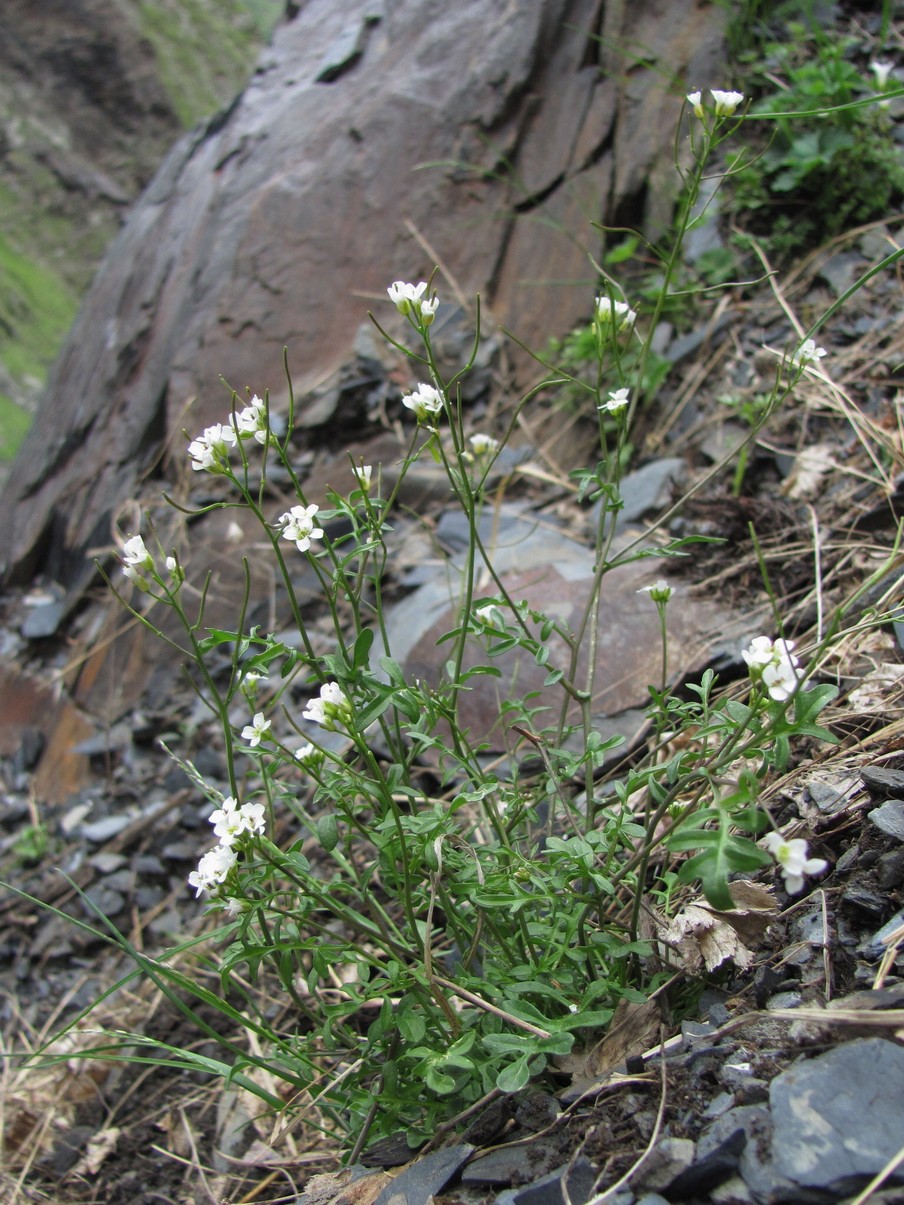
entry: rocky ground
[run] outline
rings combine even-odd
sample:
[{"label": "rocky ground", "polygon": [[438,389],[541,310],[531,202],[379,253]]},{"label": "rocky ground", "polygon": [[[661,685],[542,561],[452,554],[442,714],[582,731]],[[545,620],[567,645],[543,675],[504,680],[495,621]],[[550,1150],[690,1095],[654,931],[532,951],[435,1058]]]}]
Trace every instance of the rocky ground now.
[{"label": "rocky ground", "polygon": [[[904,759],[901,562],[896,541],[904,496],[904,436],[898,376],[904,353],[901,263],[874,278],[818,336],[829,354],[760,436],[741,476],[726,458],[745,434],[744,408],[768,387],[776,357],[862,273],[901,243],[900,218],[854,230],[783,270],[772,289],[729,289],[662,323],[656,342],[670,372],[654,403],[639,416],[632,473],[624,480],[623,539],[654,528],[719,537],[682,567],[670,562],[676,687],[712,666],[726,686],[746,677],[739,650],[758,632],[773,631],[752,524],[786,630],[804,652],[815,647],[842,607],[840,630],[817,676],[840,687],[827,719],[838,745],[798,744],[789,774],[767,784],[766,803],[783,830],[805,836],[829,870],[792,898],[770,871],[757,876],[731,934],[706,915],[673,951],[677,979],[652,1001],[623,1011],[599,1043],[544,1084],[459,1121],[413,1160],[404,1138],[369,1149],[347,1170],[303,1115],[288,1123],[257,1113],[242,1091],[171,1066],[76,1059],[98,1029],[122,1031],[215,1057],[217,1045],[188,1025],[176,998],[138,977],[107,921],[142,955],[202,939],[212,923],[185,882],[208,835],[208,806],[161,744],[213,781],[224,779],[224,752],[209,717],[146,633],[98,586],[74,603],[45,578],[7,592],[0,605],[0,876],[10,887],[0,900],[0,1021],[3,1045],[0,1195],[4,1201],[88,1205],[237,1202],[513,1204],[603,1201],[625,1205],[904,1201]],[[506,573],[559,602],[580,589],[593,513],[577,501],[568,471],[591,457],[594,425],[542,392],[518,427],[500,468],[491,525]],[[352,485],[347,451],[392,475],[400,445],[400,364],[362,329],[354,369],[314,393],[319,433],[297,450],[309,493]],[[409,479],[409,518],[398,524],[390,624],[410,673],[428,673],[447,600],[445,571],[462,534],[436,472],[426,465]],[[635,625],[637,577],[623,571],[607,582],[606,608],[615,637],[605,678],[619,683],[595,704],[600,729],[623,733],[632,756],[644,748],[647,683],[655,679],[648,636]],[[235,537],[226,514],[192,529],[190,570],[210,569],[224,617],[235,611],[224,585],[247,535]],[[475,424],[501,431],[507,411],[509,377],[503,343],[490,338],[469,403]],[[453,356],[466,344],[466,310],[449,306],[435,328]],[[131,531],[144,505],[165,522],[153,479],[120,517]],[[726,223],[714,217],[693,255],[727,240]],[[278,615],[278,600],[263,578],[255,580],[263,619]],[[492,727],[495,699],[475,697],[475,720]],[[58,1061],[27,1069],[21,1056],[47,1048]],[[188,501],[196,484],[177,474],[173,489]],[[182,543],[187,533],[172,518],[164,538]],[[92,1004],[94,1009],[55,1043],[52,1037]],[[194,975],[208,970],[185,954]]]},{"label": "rocky ground", "polygon": [[[714,307],[691,341],[664,325],[660,345],[672,362],[667,394],[642,420],[640,470],[625,479],[624,531],[645,530],[665,511],[673,531],[699,531],[725,540],[674,579],[684,611],[695,615],[689,676],[712,664],[725,682],[744,676],[738,650],[768,622],[748,523],[754,524],[789,633],[806,649],[835,612],[884,563],[888,570],[845,614],[843,634],[818,673],[841,688],[830,718],[838,746],[799,746],[792,772],[769,786],[768,803],[779,824],[807,836],[829,872],[792,899],[767,872],[743,933],[753,955],[707,962],[706,942],[683,950],[684,972],[668,993],[623,1015],[580,1067],[451,1128],[412,1164],[404,1141],[365,1152],[356,1168],[343,1171],[313,1131],[251,1115],[242,1094],[183,1071],[71,1060],[26,1073],[17,1058],[5,1065],[5,1197],[11,1202],[336,1201],[551,1202],[797,1202],[901,1200],[904,1000],[904,760],[901,718],[900,563],[893,557],[904,455],[894,372],[904,349],[900,282],[893,272],[875,281],[821,338],[830,354],[761,438],[736,495],[730,467],[712,472],[741,431],[734,409],[716,399],[756,393],[775,361],[763,348],[786,345],[797,313],[824,307],[837,272],[861,272],[895,235],[880,224],[819,252],[795,269],[780,296],[750,302],[740,291]],[[53,1050],[66,1056],[97,1026],[145,1034],[175,1047],[203,1040],[187,1029],[175,1002],[136,977],[106,999],[131,964],[105,934],[105,917],[147,954],[204,931],[208,923],[185,882],[205,833],[207,806],[159,747],[162,740],[213,779],[223,776],[222,752],[204,711],[179,684],[178,672],[121,635],[129,623],[116,604],[98,597],[61,628],[59,601],[34,587],[4,599],[2,653],[19,677],[7,696],[2,801],[2,873],[13,885],[0,910],[4,1042],[11,1052],[35,1050],[79,1010],[99,999],[101,1004]],[[500,551],[510,546],[519,572],[552,562],[559,570],[586,545],[590,515],[576,501],[561,462],[586,450],[579,418],[563,443],[563,413],[542,398],[504,466],[507,483],[496,521]],[[455,552],[457,530],[432,472],[417,477],[416,520],[397,531],[400,567],[389,621],[407,636],[406,661],[415,664],[442,609],[443,561]],[[391,472],[397,436],[385,422],[393,365],[377,359],[348,429],[357,452]],[[599,703],[600,719],[642,743],[647,651],[624,623],[619,663],[636,668],[622,694]],[[340,432],[332,445],[308,455],[308,485],[349,473]],[[611,613],[629,615],[638,584],[629,576],[611,586]],[[498,422],[497,361],[489,362],[484,420]],[[118,680],[120,722],[106,730],[100,706]],[[81,687],[77,703],[68,689],[76,666]]]}]

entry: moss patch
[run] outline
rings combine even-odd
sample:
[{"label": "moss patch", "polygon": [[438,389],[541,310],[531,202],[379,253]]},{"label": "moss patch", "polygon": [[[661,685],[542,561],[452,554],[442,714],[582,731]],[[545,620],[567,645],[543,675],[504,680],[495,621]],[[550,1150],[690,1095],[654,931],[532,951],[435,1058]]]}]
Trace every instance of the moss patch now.
[{"label": "moss patch", "polygon": [[19,379],[31,376],[43,380],[60,344],[77,312],[78,298],[58,274],[37,260],[19,252],[0,235],[0,275],[4,286],[0,293],[0,362],[12,378]]},{"label": "moss patch", "polygon": [[13,460],[29,428],[31,421],[31,416],[11,399],[0,393],[0,462],[8,462]]}]

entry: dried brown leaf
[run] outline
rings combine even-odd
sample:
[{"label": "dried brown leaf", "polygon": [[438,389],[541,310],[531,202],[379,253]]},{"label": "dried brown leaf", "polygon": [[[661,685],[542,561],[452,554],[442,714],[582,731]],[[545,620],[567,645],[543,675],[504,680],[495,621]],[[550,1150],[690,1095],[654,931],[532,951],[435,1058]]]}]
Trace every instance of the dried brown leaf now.
[{"label": "dried brown leaf", "polygon": [[751,965],[754,955],[750,947],[760,940],[777,910],[772,892],[767,888],[746,880],[739,880],[730,884],[731,895],[738,907],[729,911],[716,911],[701,897],[690,902],[671,920],[661,919],[657,924],[657,937],[678,954],[685,968],[692,973],[698,973],[701,969],[712,970],[729,960],[742,970]]}]

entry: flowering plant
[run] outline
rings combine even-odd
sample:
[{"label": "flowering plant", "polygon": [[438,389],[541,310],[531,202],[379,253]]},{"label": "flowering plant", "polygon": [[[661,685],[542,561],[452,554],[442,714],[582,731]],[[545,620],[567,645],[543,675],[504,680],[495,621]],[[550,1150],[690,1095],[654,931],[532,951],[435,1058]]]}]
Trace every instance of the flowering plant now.
[{"label": "flowering plant", "polygon": [[[440,301],[427,283],[394,282],[387,291],[415,346],[386,336],[424,379],[393,400],[397,416],[410,412],[410,446],[387,498],[378,465],[353,465],[354,489],[309,499],[293,456],[294,406],[274,425],[269,397],[258,397],[188,445],[191,468],[211,474],[259,526],[279,583],[279,634],[248,626],[247,594],[232,630],[204,627],[204,604],[189,614],[182,562],[172,555],[163,571],[139,534],[124,542],[121,568],[141,599],[169,606],[182,628],[181,647],[221,731],[228,784],[207,783],[188,766],[194,784],[210,802],[215,846],[202,854],[187,883],[221,919],[219,970],[225,984],[253,969],[291,1009],[296,1022],[277,1026],[259,1009],[254,1049],[227,1068],[236,1077],[256,1061],[286,1083],[286,1096],[316,1096],[321,1128],[347,1137],[355,1156],[365,1141],[404,1129],[417,1142],[491,1093],[516,1093],[575,1043],[604,1028],[624,997],[656,990],[665,977],[643,933],[644,900],[693,885],[718,909],[732,909],[730,878],[778,863],[790,892],[824,867],[799,839],[779,840],[761,802],[767,779],[790,763],[793,740],[832,740],[817,720],[833,695],[790,639],[756,636],[738,653],[739,681],[722,691],[711,669],[676,693],[667,619],[681,598],[665,576],[640,589],[638,607],[658,616],[663,661],[659,682],[650,685],[651,744],[613,770],[621,737],[602,737],[592,712],[605,614],[601,586],[610,569],[642,560],[682,557],[693,538],[652,531],[631,542],[616,538],[622,469],[630,457],[632,429],[649,385],[644,369],[717,133],[744,98],[714,90],[701,134],[692,135],[693,162],[678,216],[675,248],[665,258],[662,297],[630,307],[617,283],[605,277],[588,300],[594,367],[583,387],[599,439],[596,465],[576,470],[579,497],[596,501],[588,599],[575,625],[534,609],[511,591],[481,533],[487,474],[516,426],[474,433],[457,389],[475,357],[450,378],[434,355],[430,332]],[[456,567],[455,618],[438,643],[437,669],[430,682],[411,676],[393,648],[383,600],[401,484],[425,447],[445,470],[449,495],[466,515],[467,547]],[[469,714],[474,681],[501,677],[499,659],[514,651],[540,668],[559,705],[548,709],[527,698],[502,700],[507,757],[492,762]],[[750,431],[751,439],[792,394],[801,373],[780,372]],[[276,506],[266,484],[272,460],[297,497]],[[297,565],[320,584],[320,599],[300,604]],[[805,343],[789,364],[818,361],[820,350]],[[280,1095],[257,1087],[275,1109]]]}]

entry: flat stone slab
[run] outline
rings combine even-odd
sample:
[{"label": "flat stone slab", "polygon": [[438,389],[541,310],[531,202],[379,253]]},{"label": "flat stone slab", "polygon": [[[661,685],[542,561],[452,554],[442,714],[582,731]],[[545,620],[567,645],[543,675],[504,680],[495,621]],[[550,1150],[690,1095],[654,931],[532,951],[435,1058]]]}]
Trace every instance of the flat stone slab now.
[{"label": "flat stone slab", "polygon": [[[798,1063],[775,1078],[769,1088],[773,1128],[772,1155],[776,1171],[802,1187],[849,1194],[875,1175],[897,1154],[902,1146],[904,1109],[904,1048],[880,1037],[849,1041],[819,1056]],[[900,1183],[901,1168],[891,1178]]]},{"label": "flat stone slab", "polygon": [[[595,718],[625,716],[626,738],[636,733],[640,711],[650,702],[649,685],[660,686],[662,654],[658,611],[643,588],[668,572],[668,562],[646,559],[609,570],[604,579],[599,606],[600,620],[592,710]],[[572,632],[576,630],[593,585],[594,552],[529,512],[503,506],[499,516],[487,516],[485,538],[496,537],[492,550],[493,564],[511,598],[549,616]],[[561,687],[543,687],[551,669],[568,667],[568,648],[556,634],[549,639],[549,664],[540,667],[531,656],[518,648],[490,658],[484,637],[469,637],[464,664],[466,668],[483,664],[499,668],[502,677],[475,677],[468,684],[466,723],[475,739],[490,741],[491,748],[505,749],[503,703],[535,694],[529,705],[551,708],[538,717],[539,726],[558,715],[562,697]],[[435,684],[453,643],[438,643],[457,623],[457,603],[462,588],[460,556],[451,558],[447,568],[388,611],[387,624],[394,655],[410,677]],[[692,594],[686,584],[672,580],[673,594],[667,606],[668,673],[671,680],[705,664],[715,646],[733,638],[740,649],[754,633],[737,631],[738,618],[716,600]],[[487,571],[477,568],[475,606],[497,595],[497,588]],[[587,674],[586,636],[577,680],[583,684]]]}]

